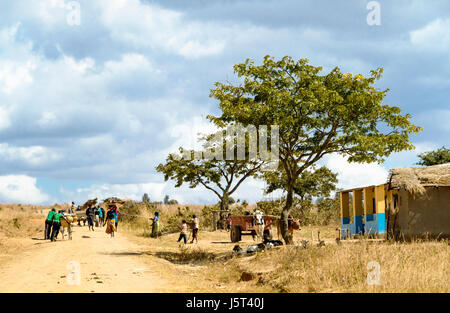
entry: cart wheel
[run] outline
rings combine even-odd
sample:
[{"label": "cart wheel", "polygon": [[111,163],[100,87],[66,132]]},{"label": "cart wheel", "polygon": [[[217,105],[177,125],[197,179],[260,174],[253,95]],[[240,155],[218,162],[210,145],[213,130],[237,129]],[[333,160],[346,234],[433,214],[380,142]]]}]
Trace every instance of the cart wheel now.
[{"label": "cart wheel", "polygon": [[241,241],[241,231],[240,227],[235,225],[236,226],[232,226],[231,230],[230,235],[231,242],[237,242]]}]

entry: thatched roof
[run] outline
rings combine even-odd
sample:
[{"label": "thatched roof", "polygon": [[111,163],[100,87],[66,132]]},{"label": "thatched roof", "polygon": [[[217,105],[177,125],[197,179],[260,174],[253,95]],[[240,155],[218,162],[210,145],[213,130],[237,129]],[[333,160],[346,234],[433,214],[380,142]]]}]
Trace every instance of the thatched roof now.
[{"label": "thatched roof", "polygon": [[83,203],[82,209],[87,209],[89,207],[95,206],[97,202],[97,198],[89,200],[84,204]]},{"label": "thatched roof", "polygon": [[388,179],[389,188],[404,189],[414,194],[421,194],[425,192],[425,186],[450,186],[450,163],[446,163],[446,164],[423,167],[400,167],[390,170],[389,181]]}]

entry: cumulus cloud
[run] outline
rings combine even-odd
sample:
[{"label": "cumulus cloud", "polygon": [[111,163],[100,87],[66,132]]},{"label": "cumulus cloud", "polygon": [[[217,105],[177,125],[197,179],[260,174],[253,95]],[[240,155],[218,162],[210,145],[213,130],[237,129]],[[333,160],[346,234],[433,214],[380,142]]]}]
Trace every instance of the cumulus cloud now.
[{"label": "cumulus cloud", "polygon": [[340,155],[335,154],[327,157],[324,161],[325,165],[333,171],[338,173],[338,181],[339,179],[338,187],[345,189],[356,187],[382,184],[387,181],[388,171],[382,166],[376,163],[351,163],[347,161],[347,158]]},{"label": "cumulus cloud", "polygon": [[51,199],[50,196],[45,193],[36,186],[36,178],[25,175],[8,175],[6,176],[0,176],[0,202],[7,203],[22,203],[39,204],[48,202]]},{"label": "cumulus cloud", "polygon": [[164,188],[164,184],[154,183],[144,183],[142,184],[94,184],[86,188],[79,188],[75,190],[65,190],[63,187],[60,192],[68,199],[76,200],[78,202],[86,201],[86,199],[98,198],[101,200],[113,196],[121,198],[140,201],[144,193],[148,193],[151,199],[162,199],[164,196],[163,192]]},{"label": "cumulus cloud", "polygon": [[8,162],[15,161],[19,160],[34,166],[39,166],[46,162],[54,162],[58,160],[62,157],[60,154],[53,152],[46,148],[41,146],[20,147],[10,146],[7,144],[0,144],[0,159],[4,162]]},{"label": "cumulus cloud", "polygon": [[450,18],[444,19],[438,18],[421,28],[410,32],[410,40],[412,44],[421,48],[425,50],[436,51],[448,51],[450,47]]},{"label": "cumulus cloud", "polygon": [[158,48],[187,57],[194,58],[220,53],[224,48],[226,42],[216,37],[214,32],[210,30],[212,23],[206,23],[184,20],[182,13],[171,10],[164,9],[158,6],[150,4],[144,4],[137,0],[126,1],[118,0],[99,1],[101,8],[101,20],[108,28],[112,30],[112,36],[123,43],[152,48]]},{"label": "cumulus cloud", "polygon": [[[31,177],[45,177],[59,181],[66,192],[57,194],[48,185],[44,191],[55,193],[63,201],[72,196],[87,197],[97,193],[107,195],[128,193],[139,200],[147,186],[158,197],[166,193],[180,201],[216,203],[215,195],[202,189],[174,188],[172,182],[165,182],[154,167],[180,146],[195,147],[198,132],[205,133],[213,131],[213,127],[204,117],[208,114],[218,114],[217,101],[209,98],[209,91],[217,80],[237,82],[231,66],[250,57],[259,63],[266,53],[278,57],[290,55],[295,58],[308,57],[314,65],[323,65],[327,71],[338,64],[343,71],[364,73],[379,66],[385,66],[385,76],[379,86],[391,88],[390,103],[398,105],[413,116],[425,130],[417,140],[438,147],[448,142],[447,116],[449,64],[446,52],[449,47],[446,31],[448,27],[447,5],[442,2],[435,4],[386,2],[383,6],[383,27],[369,27],[365,21],[366,7],[361,3],[329,1],[320,6],[313,1],[286,0],[281,7],[278,1],[266,1],[255,6],[253,0],[234,3],[211,1],[191,3],[184,1],[142,1],[106,0],[81,2],[81,26],[70,26],[67,22],[67,0],[31,0],[2,2],[0,19],[0,176],[25,174]],[[249,181],[240,188],[236,197],[258,200],[262,195],[260,182]],[[392,165],[408,165],[416,160],[416,151],[392,156]],[[79,192],[65,185],[65,179],[83,182]],[[382,168],[370,165],[367,174],[381,178]],[[336,167],[349,168],[342,159],[330,164]],[[343,182],[349,184],[356,179],[343,173]],[[351,173],[362,169],[349,167]]]},{"label": "cumulus cloud", "polygon": [[0,130],[1,130],[10,126],[10,122],[8,113],[6,109],[1,107],[0,108]]}]

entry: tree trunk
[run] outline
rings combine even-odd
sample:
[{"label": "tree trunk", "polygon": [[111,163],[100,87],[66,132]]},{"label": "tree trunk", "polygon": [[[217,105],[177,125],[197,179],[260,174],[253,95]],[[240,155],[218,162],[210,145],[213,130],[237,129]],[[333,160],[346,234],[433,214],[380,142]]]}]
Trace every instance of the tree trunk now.
[{"label": "tree trunk", "polygon": [[222,197],[220,204],[220,209],[219,220],[217,223],[218,230],[219,229],[225,229],[226,227],[226,219],[227,213],[223,211],[228,211],[229,209],[229,197],[228,193],[224,193],[224,194]]},{"label": "tree trunk", "polygon": [[293,244],[293,239],[290,235],[288,231],[288,219],[293,203],[293,186],[289,186],[287,192],[286,202],[285,206],[281,212],[280,227],[281,234],[284,240],[287,245],[292,244]]}]

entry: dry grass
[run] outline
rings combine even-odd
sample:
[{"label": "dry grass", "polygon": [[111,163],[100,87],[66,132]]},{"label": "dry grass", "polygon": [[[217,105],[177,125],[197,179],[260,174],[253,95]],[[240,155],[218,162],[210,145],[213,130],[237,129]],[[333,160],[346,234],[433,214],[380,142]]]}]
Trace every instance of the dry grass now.
[{"label": "dry grass", "polygon": [[[341,246],[331,245],[320,247],[312,246],[306,249],[289,247],[262,253],[247,262],[236,259],[230,261],[231,267],[243,271],[253,273],[256,278],[253,286],[268,285],[273,291],[284,292],[450,292],[449,281],[450,277],[449,266],[450,255],[448,245],[443,243],[429,243],[397,244],[381,243],[359,242],[352,244],[345,244]],[[367,285],[367,279],[368,275],[372,268],[368,268],[368,263],[374,261],[380,263],[380,285]]]},{"label": "dry grass", "polygon": [[14,204],[12,205],[0,205],[0,238],[5,237],[28,237],[43,229],[42,217],[46,212],[40,213],[41,210],[48,210],[48,207],[39,207]]},{"label": "dry grass", "polygon": [[[32,245],[32,238],[35,237],[42,238],[44,229],[43,216],[48,211],[49,207],[14,204],[2,204],[0,207],[0,263],[4,262],[21,252]],[[43,214],[41,214],[41,210],[43,210]]]},{"label": "dry grass", "polygon": [[[301,231],[295,233],[296,241],[309,240],[308,248],[288,247],[284,246],[250,256],[237,257],[232,255],[233,244],[229,242],[229,235],[226,231],[210,232],[201,232],[199,244],[188,245],[182,248],[176,243],[177,235],[173,234],[156,239],[138,237],[133,238],[148,247],[148,255],[161,259],[161,271],[170,276],[183,272],[183,284],[187,285],[194,292],[332,292],[450,292],[450,248],[447,241],[400,243],[364,240],[344,241],[340,246],[335,243],[336,234],[335,227],[306,227]],[[380,263],[380,285],[367,285],[367,278],[372,269],[366,266],[373,261]],[[318,229],[326,243],[325,247],[316,247]],[[255,242],[251,238],[246,238],[240,244],[244,249]],[[243,273],[250,277],[250,281],[240,281]],[[310,240],[312,231],[314,240]]]},{"label": "dry grass", "polygon": [[[309,240],[308,248],[282,247],[248,256],[238,257],[232,255],[233,244],[229,239],[229,233],[225,231],[210,232],[201,230],[198,244],[185,245],[177,243],[178,233],[170,234],[154,239],[148,237],[150,230],[150,223],[145,218],[136,220],[133,224],[119,223],[120,234],[125,235],[146,248],[143,254],[145,262],[154,270],[180,285],[180,291],[186,292],[450,292],[450,247],[448,241],[429,241],[406,243],[362,240],[342,241],[341,245],[336,244],[336,226],[307,226],[295,233],[296,244],[304,240]],[[32,245],[31,236],[42,237],[44,216],[50,207],[23,206],[17,205],[0,205],[0,263],[4,260],[5,255],[11,255]],[[366,280],[370,271],[367,267],[371,260],[380,263],[380,285],[368,285]],[[160,206],[158,210],[165,215],[175,214],[181,205]],[[240,244],[242,248],[255,243],[251,237],[244,237]],[[188,205],[192,212],[200,212],[203,206]],[[323,247],[317,247],[319,230],[321,239],[327,244]],[[248,277],[248,281],[240,280],[244,272]]]}]

